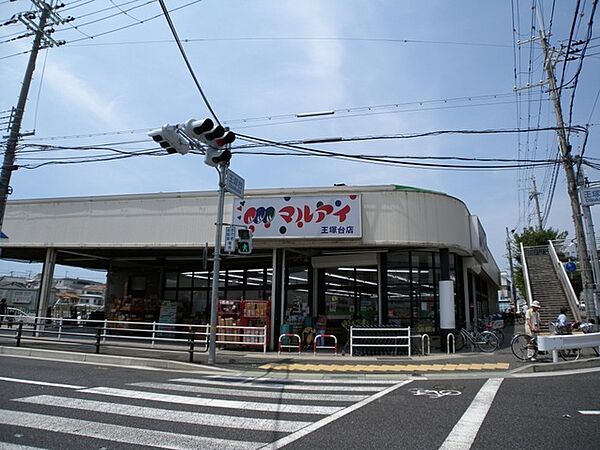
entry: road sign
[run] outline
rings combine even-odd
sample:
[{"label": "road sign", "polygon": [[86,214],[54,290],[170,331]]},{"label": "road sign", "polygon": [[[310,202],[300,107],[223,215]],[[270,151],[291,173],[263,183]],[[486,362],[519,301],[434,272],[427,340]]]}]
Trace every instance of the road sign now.
[{"label": "road sign", "polygon": [[244,199],[244,194],[245,180],[234,172],[228,168],[227,168],[225,180],[225,190],[231,193],[241,199]]},{"label": "road sign", "polygon": [[588,206],[597,205],[595,204],[600,204],[600,187],[587,187],[582,190],[582,194],[583,199],[582,201],[583,205]]},{"label": "road sign", "polygon": [[232,226],[227,226],[225,229],[225,240],[224,251],[228,253],[231,253],[235,251],[236,229],[236,227]]},{"label": "road sign", "polygon": [[567,272],[572,272],[576,271],[577,267],[575,263],[571,261],[570,261],[566,263],[565,263],[564,267]]}]

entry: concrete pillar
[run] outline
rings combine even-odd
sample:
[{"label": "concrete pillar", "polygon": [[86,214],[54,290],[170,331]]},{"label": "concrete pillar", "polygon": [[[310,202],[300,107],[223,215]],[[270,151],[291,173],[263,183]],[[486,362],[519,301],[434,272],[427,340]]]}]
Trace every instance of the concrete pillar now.
[{"label": "concrete pillar", "polygon": [[283,307],[283,303],[285,296],[285,249],[273,249],[272,266],[273,275],[272,276],[271,301],[271,325],[269,346],[270,350],[275,350],[279,335],[280,327],[284,320],[283,316],[285,312]]},{"label": "concrete pillar", "polygon": [[454,283],[450,278],[449,249],[440,249],[440,266],[441,278],[438,285],[439,300],[440,334],[442,351],[446,351],[446,341],[448,334],[456,328],[455,319],[454,290]]},{"label": "concrete pillar", "polygon": [[[56,250],[53,248],[47,248],[42,273],[42,277],[39,292],[37,310],[37,317],[47,317],[47,309],[49,305],[49,299],[51,291],[56,261]],[[39,325],[43,328],[43,322]]]}]

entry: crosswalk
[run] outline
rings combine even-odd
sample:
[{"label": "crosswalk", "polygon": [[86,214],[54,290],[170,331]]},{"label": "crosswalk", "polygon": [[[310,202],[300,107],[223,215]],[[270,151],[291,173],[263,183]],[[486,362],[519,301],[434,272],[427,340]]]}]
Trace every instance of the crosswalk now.
[{"label": "crosswalk", "polygon": [[280,448],[360,408],[409,382],[362,380],[296,380],[209,376],[188,377],[159,381],[138,381],[120,386],[80,386],[49,392],[45,389],[37,395],[14,398],[0,410],[0,430],[4,425],[18,431],[11,436],[3,432],[0,449],[25,448],[23,437],[38,436],[30,442],[40,442],[40,433],[61,433],[68,444],[70,435],[78,444],[72,448],[102,448],[114,444],[173,449],[239,449]]}]

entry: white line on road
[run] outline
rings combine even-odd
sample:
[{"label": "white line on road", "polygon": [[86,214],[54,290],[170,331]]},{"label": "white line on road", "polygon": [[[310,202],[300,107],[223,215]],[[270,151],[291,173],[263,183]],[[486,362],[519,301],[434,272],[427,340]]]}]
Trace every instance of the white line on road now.
[{"label": "white line on road", "polygon": [[72,385],[66,384],[55,383],[40,381],[21,379],[14,378],[0,377],[0,381],[12,382],[16,383],[27,384],[64,388],[73,389],[85,389],[85,386]]},{"label": "white line on road", "polygon": [[600,415],[600,410],[579,410],[578,412],[583,415]]},{"label": "white line on road", "polygon": [[44,449],[39,447],[35,447],[27,446],[11,443],[4,442],[0,442],[0,450],[46,450]]},{"label": "white line on road", "polygon": [[31,404],[90,411],[133,417],[139,417],[151,419],[218,427],[271,432],[293,432],[310,424],[312,422],[263,419],[213,414],[209,414],[144,407],[126,404],[112,403],[89,400],[47,395],[40,395],[24,398],[14,399],[14,401]]},{"label": "white line on road", "polygon": [[281,382],[268,382],[254,379],[250,379],[242,381],[220,381],[203,378],[176,378],[168,380],[174,382],[194,384],[215,385],[233,387],[248,387],[254,389],[272,390],[309,391],[348,392],[348,391],[357,392],[377,392],[383,390],[388,386],[397,382],[391,383],[387,383],[384,385],[362,385],[348,384],[341,380],[338,385],[324,384],[308,384],[292,382],[285,383]]},{"label": "white line on road", "polygon": [[252,402],[193,397],[147,392],[134,390],[120,389],[105,387],[98,387],[81,390],[79,392],[145,400],[184,404],[211,407],[273,412],[318,415],[326,415],[334,413],[342,409],[341,407],[335,407],[308,405],[284,404]]},{"label": "white line on road", "polygon": [[324,401],[333,402],[354,402],[362,400],[368,396],[365,395],[355,395],[333,394],[317,393],[319,394],[299,393],[255,391],[251,390],[252,386],[243,386],[247,389],[240,389],[236,386],[229,389],[200,386],[193,386],[181,384],[146,382],[130,383],[131,386],[175,391],[191,393],[200,393],[212,395],[227,395],[243,397],[255,397],[266,399],[289,400]]},{"label": "white line on road", "polygon": [[441,445],[440,450],[469,450],[488,412],[494,398],[503,380],[502,378],[489,378],[475,397],[468,408],[447,437],[443,444]]},{"label": "white line on road", "polygon": [[106,440],[110,441],[150,447],[159,447],[173,449],[209,448],[228,449],[258,449],[266,443],[229,440],[181,434],[109,424],[77,419],[16,411],[0,410],[0,424],[68,434]]},{"label": "white line on road", "polygon": [[268,449],[279,449],[319,429],[352,412],[357,410],[366,405],[409,383],[413,380],[405,380],[373,395],[349,407],[339,411],[312,424],[307,427],[278,440],[266,445],[261,448]]},{"label": "white line on road", "polygon": [[[308,378],[304,379],[294,378],[265,378],[237,376],[216,375],[212,375],[205,377],[209,379],[233,382],[246,382],[263,383],[267,385],[276,382],[288,384],[294,384],[298,383],[307,384],[316,384],[321,385],[325,384],[364,385],[382,385],[387,386],[394,385],[399,381],[395,380],[367,379],[349,379],[345,378],[329,379],[320,378],[314,379]],[[415,379],[413,376],[411,379]]]}]

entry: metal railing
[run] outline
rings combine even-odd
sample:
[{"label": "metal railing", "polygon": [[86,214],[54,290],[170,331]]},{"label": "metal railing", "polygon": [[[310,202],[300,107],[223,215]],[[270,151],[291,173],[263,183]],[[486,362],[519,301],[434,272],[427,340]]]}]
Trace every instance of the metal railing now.
[{"label": "metal railing", "polygon": [[522,271],[523,275],[527,301],[528,305],[532,305],[531,304],[533,300],[532,296],[532,292],[530,283],[528,269],[525,252],[523,245],[521,241],[520,247],[522,266]]},{"label": "metal railing", "polygon": [[553,265],[566,296],[571,310],[576,321],[581,321],[581,314],[579,310],[579,306],[577,296],[574,291],[571,283],[567,275],[564,267],[558,256],[552,241],[549,241],[549,246],[550,254]]},{"label": "metal railing", "polygon": [[354,356],[355,348],[376,348],[392,349],[396,351],[401,348],[406,348],[410,358],[411,354],[411,327],[402,328],[380,327],[350,327],[350,356]]},{"label": "metal railing", "polygon": [[[50,343],[69,343],[94,346],[96,353],[100,353],[101,347],[121,347],[138,350],[170,352],[188,352],[189,361],[193,363],[194,353],[207,352],[210,334],[210,326],[206,324],[199,325],[152,322],[144,322],[72,319],[28,316],[24,321],[22,316],[9,316],[0,319],[0,336],[14,338],[18,347],[25,341],[36,341]],[[247,347],[251,346],[260,347],[266,353],[267,345],[267,327],[217,326],[216,344],[223,346],[230,345]],[[7,334],[5,330],[15,331],[14,335]]]}]

